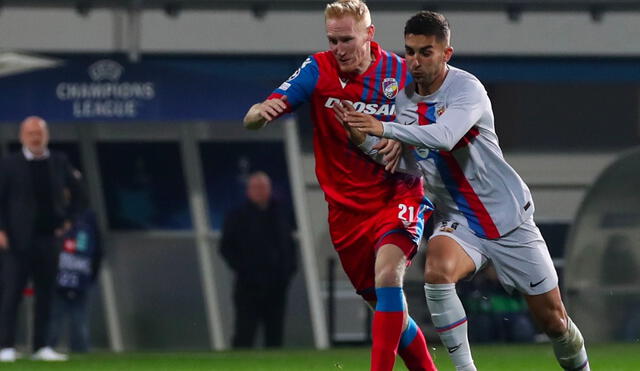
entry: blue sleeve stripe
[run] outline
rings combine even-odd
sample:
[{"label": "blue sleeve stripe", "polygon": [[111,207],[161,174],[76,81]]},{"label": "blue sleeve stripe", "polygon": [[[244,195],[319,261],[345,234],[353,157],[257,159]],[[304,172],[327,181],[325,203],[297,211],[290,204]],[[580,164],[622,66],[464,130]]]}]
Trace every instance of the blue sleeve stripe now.
[{"label": "blue sleeve stripe", "polygon": [[417,323],[410,317],[408,319],[408,325],[401,337],[399,345],[399,349],[403,349],[407,347],[412,343],[416,336],[418,331]]},{"label": "blue sleeve stripe", "polygon": [[310,99],[317,84],[320,74],[317,61],[313,56],[309,56],[303,63],[299,69],[295,71],[291,77],[277,88],[273,93],[286,95],[290,105],[294,108],[307,101]]},{"label": "blue sleeve stripe", "polygon": [[387,312],[402,312],[404,309],[404,298],[403,291],[401,287],[382,287],[380,288],[376,288],[376,294],[377,298],[376,311]]}]

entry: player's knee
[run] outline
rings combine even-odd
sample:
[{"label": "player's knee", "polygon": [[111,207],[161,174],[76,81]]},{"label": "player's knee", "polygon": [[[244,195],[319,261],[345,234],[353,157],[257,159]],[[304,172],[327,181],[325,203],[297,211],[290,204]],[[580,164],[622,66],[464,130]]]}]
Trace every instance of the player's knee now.
[{"label": "player's knee", "polygon": [[377,270],[375,277],[375,281],[376,287],[397,287],[402,286],[402,274],[399,270],[392,266],[386,266]]},{"label": "player's knee", "polygon": [[567,319],[562,310],[552,310],[548,315],[543,318],[541,322],[542,330],[551,338],[555,338],[561,336],[566,333],[567,329]]},{"label": "player's knee", "polygon": [[435,284],[456,283],[457,279],[455,276],[455,270],[453,264],[431,264],[427,263],[424,275],[424,279],[426,283]]}]

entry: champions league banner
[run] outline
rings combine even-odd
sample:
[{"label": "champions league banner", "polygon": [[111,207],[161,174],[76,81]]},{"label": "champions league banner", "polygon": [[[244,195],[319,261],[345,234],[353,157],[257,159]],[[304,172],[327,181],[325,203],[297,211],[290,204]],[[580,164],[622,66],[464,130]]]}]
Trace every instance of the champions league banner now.
[{"label": "champions league banner", "polygon": [[[72,54],[64,55],[28,55],[0,52],[0,123],[18,122],[30,115],[39,115],[51,122],[83,122],[136,121],[159,122],[186,121],[240,121],[252,103],[264,100],[268,95],[298,68],[306,56],[243,57],[239,56],[171,56],[143,55],[142,61],[130,64],[122,54],[114,55]],[[534,83],[631,82],[640,81],[640,71],[637,58],[540,58],[462,57],[455,58],[454,65],[472,72],[486,84],[522,82]],[[394,85],[390,82],[385,85],[385,92],[394,93]]]},{"label": "champions league banner", "polygon": [[239,121],[251,104],[263,100],[277,83],[249,76],[237,78],[237,74],[225,72],[224,64],[205,60],[152,59],[130,64],[125,58],[73,56],[65,58],[33,57],[17,61],[12,68],[0,67],[0,122],[18,122],[28,115],[40,115],[50,122],[167,121],[218,120]]}]

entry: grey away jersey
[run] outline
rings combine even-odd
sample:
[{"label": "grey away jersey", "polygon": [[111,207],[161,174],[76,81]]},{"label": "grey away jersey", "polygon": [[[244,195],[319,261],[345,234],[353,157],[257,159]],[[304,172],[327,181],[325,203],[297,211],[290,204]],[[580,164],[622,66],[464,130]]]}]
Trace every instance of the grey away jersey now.
[{"label": "grey away jersey", "polygon": [[398,94],[396,101],[397,115],[396,122],[384,122],[384,137],[398,140],[417,148],[409,148],[405,156],[409,162],[404,166],[411,167],[411,162],[416,161],[426,179],[426,188],[434,198],[437,213],[440,219],[446,219],[466,225],[480,237],[490,239],[499,238],[518,226],[533,214],[534,206],[529,189],[520,177],[504,159],[494,127],[494,118],[490,101],[482,84],[474,75],[449,65],[449,71],[440,89],[429,96],[420,96],[415,91],[415,83],[408,86]]}]

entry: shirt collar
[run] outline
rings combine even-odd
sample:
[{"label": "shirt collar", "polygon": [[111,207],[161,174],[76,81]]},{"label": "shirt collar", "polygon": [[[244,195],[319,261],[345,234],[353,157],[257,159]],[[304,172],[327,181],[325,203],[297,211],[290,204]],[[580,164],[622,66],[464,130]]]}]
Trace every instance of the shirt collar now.
[{"label": "shirt collar", "polygon": [[48,158],[50,157],[50,152],[48,148],[46,149],[45,150],[43,154],[39,156],[37,156],[32,152],[25,146],[22,146],[22,151],[25,157],[28,161],[49,159]]}]

